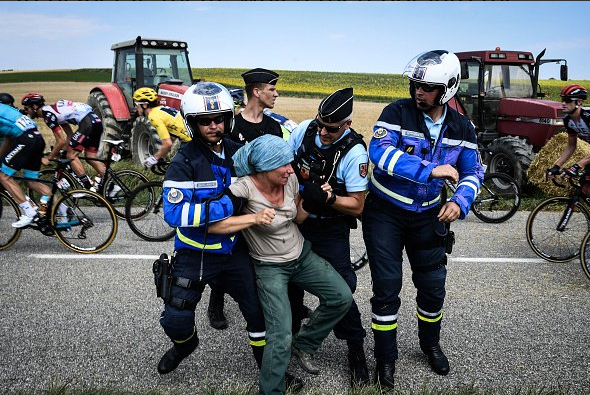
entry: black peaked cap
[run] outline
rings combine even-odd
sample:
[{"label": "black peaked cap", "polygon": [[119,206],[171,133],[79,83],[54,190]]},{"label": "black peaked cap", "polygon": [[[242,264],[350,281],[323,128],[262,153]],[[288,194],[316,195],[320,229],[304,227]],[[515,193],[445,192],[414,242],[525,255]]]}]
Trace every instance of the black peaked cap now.
[{"label": "black peaked cap", "polygon": [[349,87],[336,91],[324,99],[320,104],[318,108],[318,114],[321,120],[327,123],[338,123],[351,115],[353,110],[353,88]]},{"label": "black peaked cap", "polygon": [[254,83],[265,83],[269,84],[276,85],[277,81],[278,81],[279,75],[273,71],[261,68],[256,68],[245,72],[241,75],[243,78],[246,85]]}]

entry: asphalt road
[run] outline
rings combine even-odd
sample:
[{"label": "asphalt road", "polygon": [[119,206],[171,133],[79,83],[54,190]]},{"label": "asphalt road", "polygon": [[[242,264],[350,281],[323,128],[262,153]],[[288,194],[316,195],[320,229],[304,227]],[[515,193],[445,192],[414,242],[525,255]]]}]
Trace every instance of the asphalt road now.
[{"label": "asphalt road", "polygon": [[[148,243],[133,235],[125,223],[120,221],[120,229],[114,244],[98,255],[82,255],[71,252],[54,239],[29,230],[9,250],[0,252],[1,357],[0,362],[0,393],[11,393],[25,390],[44,391],[54,385],[69,384],[72,389],[109,388],[128,391],[201,392],[208,387],[220,390],[238,384],[257,388],[257,371],[247,340],[244,321],[232,299],[225,303],[231,327],[221,332],[210,328],[205,316],[208,290],[197,308],[197,325],[201,342],[199,348],[172,373],[161,377],[156,370],[157,361],[170,345],[158,322],[163,303],[156,298],[151,269],[153,257],[172,250],[172,242]],[[450,361],[452,371],[443,378],[431,372],[418,346],[415,312],[415,293],[409,271],[406,267],[398,334],[400,354],[395,373],[397,388],[403,392],[425,388],[463,388],[473,386],[495,393],[529,388],[560,389],[573,394],[588,393],[590,386],[590,282],[583,273],[577,260],[564,264],[549,263],[536,258],[526,243],[524,224],[528,213],[521,212],[504,224],[485,224],[473,216],[454,225],[457,241],[448,266],[449,274],[441,343]],[[290,370],[304,379],[307,393],[338,394],[347,392],[346,345],[330,334],[316,355],[322,370],[319,376],[308,375],[293,363]],[[355,295],[368,335],[365,345],[370,370],[374,368],[372,335],[370,331],[370,305],[371,289],[369,268],[358,271],[359,286]],[[357,232],[352,239],[356,243],[362,242]],[[306,303],[313,307],[315,302],[310,296]]]}]

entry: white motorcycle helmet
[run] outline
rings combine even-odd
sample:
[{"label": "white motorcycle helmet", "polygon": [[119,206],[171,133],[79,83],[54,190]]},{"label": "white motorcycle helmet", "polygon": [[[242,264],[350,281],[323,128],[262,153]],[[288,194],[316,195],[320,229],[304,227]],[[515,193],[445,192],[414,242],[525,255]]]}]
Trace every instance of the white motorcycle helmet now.
[{"label": "white motorcycle helmet", "polygon": [[214,114],[224,114],[224,134],[229,135],[234,126],[234,102],[232,97],[228,90],[219,83],[205,81],[196,83],[186,90],[181,101],[180,110],[185,126],[189,135],[193,138],[200,135],[199,129],[196,123],[196,118],[203,115]]},{"label": "white motorcycle helmet", "polygon": [[458,57],[453,53],[443,50],[433,50],[419,54],[406,65],[402,74],[408,76],[410,83],[410,94],[413,99],[415,96],[415,87],[413,82],[418,82],[431,84],[439,86],[443,88],[442,92],[438,100],[438,104],[442,105],[449,101],[458,91],[460,80],[460,63]]}]

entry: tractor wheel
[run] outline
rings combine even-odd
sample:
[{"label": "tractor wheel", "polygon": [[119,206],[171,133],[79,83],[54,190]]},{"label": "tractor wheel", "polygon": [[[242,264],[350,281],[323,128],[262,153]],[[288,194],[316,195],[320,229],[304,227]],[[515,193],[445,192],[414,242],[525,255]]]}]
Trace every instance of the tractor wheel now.
[{"label": "tractor wheel", "polygon": [[109,146],[102,141],[105,139],[111,139],[116,140],[121,139],[121,126],[115,119],[111,108],[105,95],[100,91],[95,91],[90,93],[87,102],[93,109],[95,114],[102,120],[104,130],[101,139],[98,152],[98,157],[104,159],[108,157],[109,153]]},{"label": "tractor wheel", "polygon": [[532,146],[528,144],[525,140],[514,137],[502,137],[493,141],[486,149],[488,153],[487,168],[487,173],[505,173],[512,177],[516,182],[521,191],[527,182],[526,173],[535,156]]},{"label": "tractor wheel", "polygon": [[132,127],[131,142],[131,149],[133,162],[143,166],[144,160],[158,151],[162,143],[155,129],[146,117],[141,116],[136,118]]}]

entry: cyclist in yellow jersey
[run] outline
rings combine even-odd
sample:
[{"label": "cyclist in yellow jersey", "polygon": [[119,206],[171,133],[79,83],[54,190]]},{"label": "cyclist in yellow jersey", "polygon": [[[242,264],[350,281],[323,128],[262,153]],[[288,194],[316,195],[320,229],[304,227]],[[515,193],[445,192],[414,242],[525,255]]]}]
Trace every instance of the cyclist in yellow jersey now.
[{"label": "cyclist in yellow jersey", "polygon": [[160,159],[164,159],[171,151],[173,144],[172,136],[180,139],[184,143],[188,142],[192,139],[187,132],[183,121],[179,111],[170,107],[159,105],[157,101],[157,94],[155,90],[150,88],[144,87],[135,91],[133,95],[134,104],[140,116],[146,116],[152,125],[156,130],[162,142],[160,149],[154,155],[147,158],[144,162],[146,166],[150,167],[156,164]]}]

